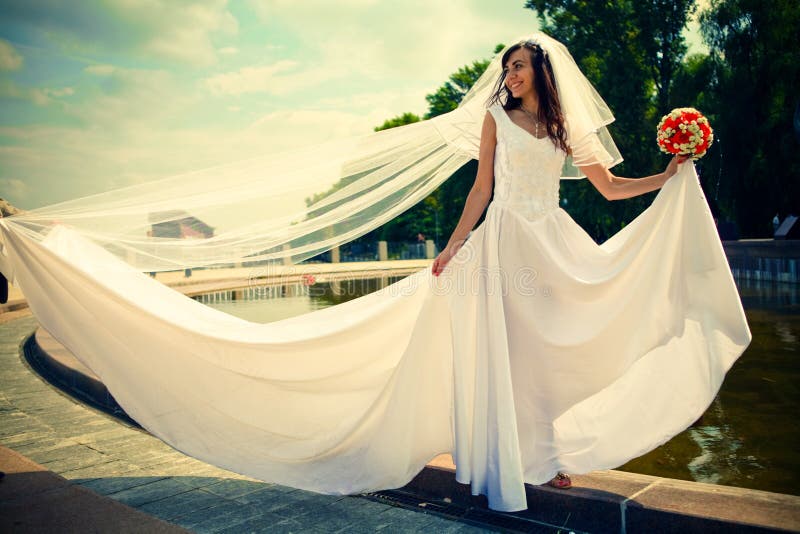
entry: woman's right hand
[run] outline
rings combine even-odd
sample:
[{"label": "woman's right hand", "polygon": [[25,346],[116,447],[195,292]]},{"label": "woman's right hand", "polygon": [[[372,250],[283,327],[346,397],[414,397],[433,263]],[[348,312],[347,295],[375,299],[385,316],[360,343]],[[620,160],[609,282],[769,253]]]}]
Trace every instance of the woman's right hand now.
[{"label": "woman's right hand", "polygon": [[463,243],[464,242],[453,245],[448,244],[439,254],[435,259],[432,266],[432,274],[435,276],[439,276],[447,264],[458,251]]}]

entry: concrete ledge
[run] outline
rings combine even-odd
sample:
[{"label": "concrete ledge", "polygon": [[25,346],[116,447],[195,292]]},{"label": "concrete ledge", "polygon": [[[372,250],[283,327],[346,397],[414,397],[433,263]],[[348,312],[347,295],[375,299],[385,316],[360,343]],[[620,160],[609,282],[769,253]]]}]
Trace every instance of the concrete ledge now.
[{"label": "concrete ledge", "polygon": [[[559,490],[545,485],[537,486],[526,485],[528,511],[500,515],[515,517],[520,525],[532,522],[559,526],[566,529],[596,533],[645,532],[702,532],[771,533],[800,531],[800,497],[727,486],[721,486],[611,470],[602,470],[583,475],[571,475],[573,486],[570,490]],[[460,506],[468,511],[463,517],[470,518],[469,509],[487,509],[484,496],[471,496],[469,486],[455,482],[455,468],[442,465],[447,459],[438,457],[435,465],[430,464],[410,484],[398,491],[417,495],[438,504],[444,503]],[[491,525],[495,522],[486,518],[486,514],[497,514],[488,510],[481,515],[481,520]]]},{"label": "concrete ledge", "polygon": [[[307,275],[313,275],[317,282],[328,282],[369,278],[410,275],[430,265],[432,260],[388,260],[341,263],[316,263],[289,265],[272,265],[262,267],[196,270],[192,272],[192,276],[186,278],[184,271],[161,272],[156,274],[155,279],[187,296],[195,296],[213,292],[226,291],[257,287],[305,283]],[[9,302],[0,305],[0,323],[3,315],[14,311],[27,310],[28,305],[21,291],[13,286],[9,286]]]},{"label": "concrete ledge", "polygon": [[767,239],[745,239],[733,241],[727,240],[722,242],[725,253],[728,258],[739,257],[743,256],[750,257],[777,258],[800,258],[800,240],[777,240],[769,238]]},{"label": "concrete ledge", "polygon": [[5,303],[0,305],[0,314],[16,311],[27,308],[28,306],[27,301],[23,298],[16,298],[12,300],[11,299]]},{"label": "concrete ledge", "polygon": [[[326,283],[359,279],[406,276],[414,273],[425,267],[425,265],[397,266],[386,266],[382,268],[368,265],[363,268],[354,270],[322,270],[313,265],[307,268],[291,272],[255,275],[251,278],[241,277],[220,278],[213,280],[197,280],[193,281],[189,278],[182,280],[171,281],[167,284],[175,290],[191,297],[211,293],[259,287],[304,284],[307,276],[313,275],[316,282]],[[417,264],[418,260],[403,260]],[[381,262],[362,262],[366,264],[376,264]]]},{"label": "concrete ledge", "polygon": [[73,354],[50,335],[47,331],[40,327],[35,333],[24,342],[23,347],[24,356],[29,365],[40,375],[48,381],[71,396],[75,397],[86,403],[125,421],[129,425],[139,427],[138,423],[128,416],[115,400],[106,387],[92,371],[75,358]]},{"label": "concrete ledge", "polygon": [[[536,525],[592,532],[714,532],[759,533],[800,532],[800,497],[748,489],[692,482],[610,470],[597,471],[584,475],[572,475],[573,487],[567,491],[544,486],[526,486],[529,510],[511,514],[498,513],[487,509],[485,496],[471,496],[469,486],[455,482],[455,468],[448,454],[436,458],[404,488],[374,494],[407,506],[418,506],[465,521],[512,531],[528,531]],[[43,329],[39,328],[25,343],[24,352],[31,366],[64,391],[135,425],[98,378]]]}]

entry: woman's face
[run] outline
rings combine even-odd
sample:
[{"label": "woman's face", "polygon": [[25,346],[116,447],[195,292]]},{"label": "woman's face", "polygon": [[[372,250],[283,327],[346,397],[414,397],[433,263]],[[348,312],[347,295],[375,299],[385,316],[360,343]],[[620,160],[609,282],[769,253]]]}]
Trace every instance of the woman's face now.
[{"label": "woman's face", "polygon": [[507,88],[515,98],[521,98],[528,93],[534,92],[534,73],[531,61],[531,52],[527,49],[523,47],[514,51],[509,57],[504,68],[506,72],[505,84]]}]

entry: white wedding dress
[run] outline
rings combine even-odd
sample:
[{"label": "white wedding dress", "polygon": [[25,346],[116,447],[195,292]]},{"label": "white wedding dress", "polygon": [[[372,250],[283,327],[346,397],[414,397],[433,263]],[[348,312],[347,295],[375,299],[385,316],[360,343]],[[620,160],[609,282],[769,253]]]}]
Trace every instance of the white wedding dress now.
[{"label": "white wedding dress", "polygon": [[548,139],[538,139],[514,124],[500,107],[491,108],[497,127],[494,198],[484,219],[439,278],[427,268],[374,293],[337,306],[269,324],[254,324],[209,308],[158,283],[66,227],[56,225],[41,244],[0,224],[8,264],[40,322],[100,377],[123,408],[146,429],[181,451],[219,466],[265,480],[326,493],[352,493],[403,486],[437,454],[452,452],[458,479],[488,497],[490,508],[508,511],[526,509],[524,483],[543,484],[559,471],[578,473],[617,466],[660,445],[695,421],[713,400],[727,371],[752,339],[711,215],[692,165],[685,163],[660,191],[651,206],[605,243],[598,245],[558,205],[559,174],[565,155]]},{"label": "white wedding dress", "polygon": [[512,511],[526,508],[523,483],[543,484],[560,471],[575,473],[615,467],[660,445],[695,421],[712,401],[726,372],[752,339],[711,215],[692,166],[687,163],[664,187],[650,207],[626,227],[599,247],[559,205],[559,174],[565,155],[548,138],[538,139],[511,121],[501,106],[490,107],[497,129],[494,196],[483,224],[475,230],[452,264],[450,277],[463,279],[467,292],[449,292],[453,334],[455,386],[455,461],[460,482],[472,481],[473,491],[486,494],[493,508]]}]

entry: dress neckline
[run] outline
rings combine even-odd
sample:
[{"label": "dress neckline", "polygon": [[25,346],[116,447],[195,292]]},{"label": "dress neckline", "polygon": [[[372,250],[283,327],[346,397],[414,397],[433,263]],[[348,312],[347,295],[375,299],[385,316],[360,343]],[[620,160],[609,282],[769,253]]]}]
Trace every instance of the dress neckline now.
[{"label": "dress neckline", "polygon": [[506,118],[512,125],[526,134],[531,138],[535,140],[542,140],[549,139],[549,136],[537,137],[533,134],[524,128],[513,121],[505,108],[501,106],[500,110],[501,109],[504,114]]}]

